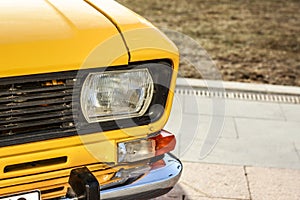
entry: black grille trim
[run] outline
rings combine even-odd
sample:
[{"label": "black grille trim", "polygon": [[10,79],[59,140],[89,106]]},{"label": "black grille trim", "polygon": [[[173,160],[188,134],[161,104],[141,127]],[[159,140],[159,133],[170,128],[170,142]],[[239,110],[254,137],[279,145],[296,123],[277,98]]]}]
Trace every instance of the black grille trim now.
[{"label": "black grille trim", "polygon": [[73,118],[72,105],[72,97],[74,84],[77,71],[70,71],[66,72],[59,72],[15,77],[1,78],[0,81],[0,147],[55,138],[76,135],[76,130]]}]

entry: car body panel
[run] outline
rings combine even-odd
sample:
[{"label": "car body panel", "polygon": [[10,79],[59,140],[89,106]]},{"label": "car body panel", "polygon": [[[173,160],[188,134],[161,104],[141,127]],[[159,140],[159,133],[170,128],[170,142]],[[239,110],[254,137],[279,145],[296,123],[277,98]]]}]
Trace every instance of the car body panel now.
[{"label": "car body panel", "polygon": [[111,1],[99,0],[86,0],[91,4],[97,8],[114,23],[118,27],[122,34],[125,40],[130,52],[130,62],[134,62],[144,60],[163,59],[167,58],[171,60],[174,64],[174,70],[177,71],[178,69],[179,56],[178,50],[174,43],[170,40],[160,31],[155,27],[148,21],[142,17],[123,6],[112,0]]},{"label": "car body panel", "polygon": [[[0,2],[0,53],[1,57],[0,62],[0,76],[3,77],[62,71],[78,69],[88,67],[84,64],[87,57],[93,52],[98,49],[97,56],[94,57],[93,63],[88,63],[89,67],[124,65],[128,63],[128,53],[123,41],[116,27],[104,16],[85,2],[77,0],[72,1],[68,0],[64,1],[53,0],[45,1],[24,1],[20,0],[16,1],[5,0]],[[111,49],[111,45],[119,47]],[[97,47],[102,44],[102,49]]]},{"label": "car body panel", "polygon": [[[163,116],[157,121],[148,125],[132,127],[123,129],[90,134],[36,142],[0,148],[0,194],[2,195],[30,190],[33,186],[39,189],[47,189],[48,185],[67,186],[67,176],[72,168],[100,162],[107,163],[116,163],[117,159],[116,142],[141,138],[162,129],[166,122],[170,113],[179,61],[177,48],[170,40],[150,23],[114,1],[108,1],[94,0],[87,2],[76,0],[68,0],[60,1],[56,0],[42,1],[15,1],[5,0],[0,2],[0,77],[8,77],[82,69],[89,68],[116,66],[124,66],[135,62],[166,59],[171,62],[174,70],[168,98]],[[4,173],[5,166],[62,156],[68,156],[67,162],[59,164]],[[105,182],[108,177],[98,175],[99,183]],[[57,195],[66,194],[66,187],[61,191],[57,191]],[[13,8],[16,3],[20,4],[17,10]],[[57,179],[51,179],[54,176],[63,178]],[[37,180],[48,180],[41,182]],[[50,197],[44,195],[43,198]],[[122,166],[126,168],[130,166]]]}]

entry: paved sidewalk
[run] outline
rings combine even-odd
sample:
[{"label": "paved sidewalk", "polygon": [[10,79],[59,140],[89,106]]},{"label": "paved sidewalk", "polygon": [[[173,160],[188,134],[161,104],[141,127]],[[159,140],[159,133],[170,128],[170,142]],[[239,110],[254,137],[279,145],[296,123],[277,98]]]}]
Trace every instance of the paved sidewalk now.
[{"label": "paved sidewalk", "polygon": [[[176,93],[170,118],[165,129],[175,134],[178,140],[177,147],[174,153],[184,161],[213,163],[239,165],[300,169],[300,104],[290,103],[271,102],[266,100],[251,100],[235,98],[214,98],[190,94],[180,94]],[[200,159],[200,151],[206,135],[216,134],[219,128],[220,137],[215,147],[209,155],[204,159]],[[227,82],[225,90],[237,91],[242,94],[246,89],[250,90],[254,93],[262,93],[256,87],[260,85],[238,83],[229,87]],[[300,88],[273,86],[273,90],[277,93],[288,94],[285,92],[294,93],[299,92],[298,94],[292,94],[300,97]],[[197,85],[197,80],[193,80],[188,84]],[[261,90],[264,85],[262,85],[258,88]],[[177,90],[183,87],[179,85]],[[269,90],[268,93],[273,92]]]},{"label": "paved sidewalk", "polygon": [[[184,172],[180,182],[174,191],[158,199],[271,199],[284,199],[295,200],[300,199],[300,105],[299,99],[300,95],[300,88],[290,87],[222,82],[228,94],[219,94],[223,90],[218,83],[210,82],[206,83],[200,80],[187,80],[179,79],[171,115],[165,129],[175,134],[177,138],[177,147],[174,152],[184,163]],[[207,157],[202,158],[200,152],[204,144],[214,145],[217,140],[215,146]],[[217,132],[221,134],[219,138],[215,137]],[[205,88],[208,83],[209,89]],[[210,139],[206,139],[207,134]]]},{"label": "paved sidewalk", "polygon": [[155,199],[158,200],[218,200],[295,200],[300,200],[300,170],[286,169],[243,166],[222,165],[216,164],[198,163],[184,162],[184,170],[181,178],[179,182],[172,191],[165,195]]}]

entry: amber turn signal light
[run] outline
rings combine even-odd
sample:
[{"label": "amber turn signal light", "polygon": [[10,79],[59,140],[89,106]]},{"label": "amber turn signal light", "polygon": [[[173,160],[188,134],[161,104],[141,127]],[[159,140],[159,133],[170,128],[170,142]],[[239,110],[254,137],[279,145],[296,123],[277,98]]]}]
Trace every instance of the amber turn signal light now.
[{"label": "amber turn signal light", "polygon": [[156,136],[149,139],[155,140],[155,154],[156,156],[161,155],[165,153],[167,153],[175,149],[176,144],[176,140],[175,136],[171,133],[164,130],[163,130]]},{"label": "amber turn signal light", "polygon": [[176,140],[174,135],[166,131],[162,130],[161,129],[160,133],[152,137],[137,139],[139,140],[134,140],[123,142],[118,143],[118,162],[134,162],[150,158],[167,153],[173,150],[174,150],[176,144]]}]

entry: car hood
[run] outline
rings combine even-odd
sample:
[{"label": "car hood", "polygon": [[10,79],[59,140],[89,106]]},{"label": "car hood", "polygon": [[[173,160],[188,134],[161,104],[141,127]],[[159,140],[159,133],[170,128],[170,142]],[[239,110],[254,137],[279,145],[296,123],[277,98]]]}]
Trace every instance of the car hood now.
[{"label": "car hood", "polygon": [[4,77],[51,72],[72,70],[89,67],[120,65],[128,64],[128,52],[120,34],[114,24],[98,10],[89,4],[83,1],[73,0],[66,0],[62,1],[56,0],[50,0],[46,1],[40,0],[29,1],[17,0],[1,0],[0,6],[0,77]]},{"label": "car hood", "polygon": [[176,72],[179,62],[178,58],[179,53],[177,48],[172,41],[171,41],[160,31],[152,25],[152,24],[142,17],[123,6],[116,2],[112,0],[86,0],[88,3],[97,9],[106,16],[117,26],[123,37],[126,43],[126,47],[128,48],[130,56],[130,62],[137,62],[145,60],[151,60],[166,59],[170,60],[173,64],[174,69]]}]

